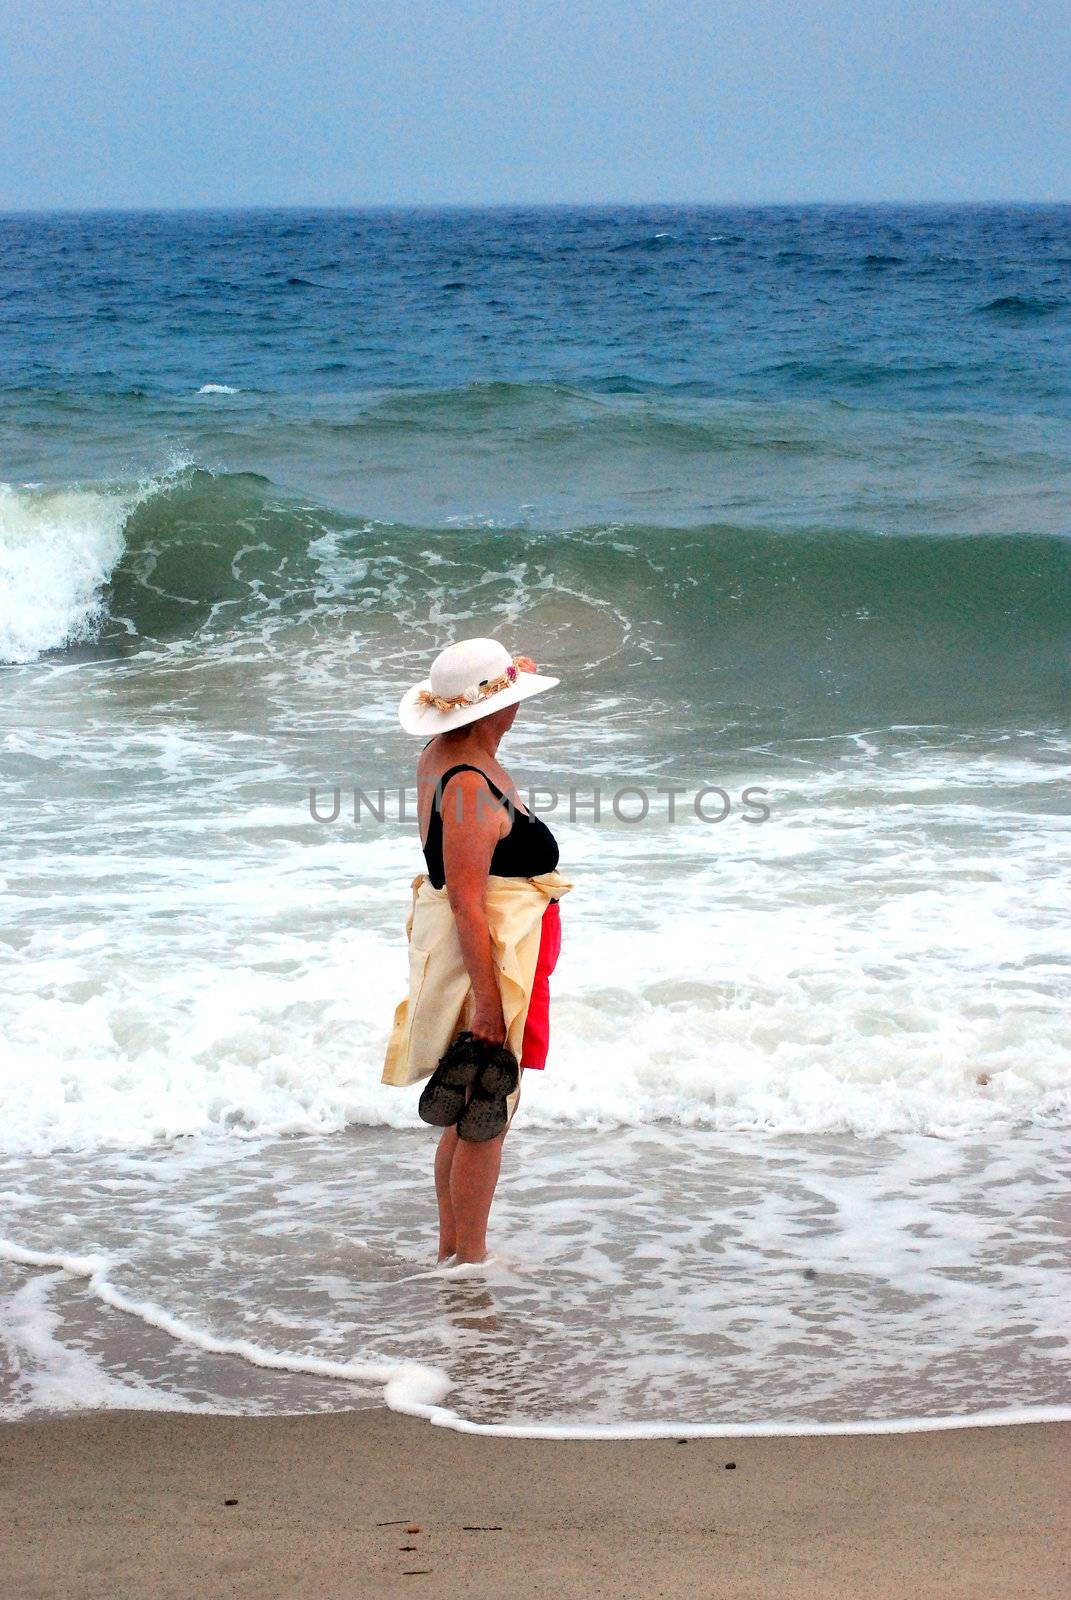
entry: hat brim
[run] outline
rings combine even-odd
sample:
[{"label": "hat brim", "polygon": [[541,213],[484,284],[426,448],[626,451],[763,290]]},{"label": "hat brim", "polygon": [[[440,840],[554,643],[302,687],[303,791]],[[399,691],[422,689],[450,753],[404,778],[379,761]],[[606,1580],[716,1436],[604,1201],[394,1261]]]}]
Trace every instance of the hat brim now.
[{"label": "hat brim", "polygon": [[495,712],[557,686],[560,681],[557,677],[521,671],[513,684],[484,700],[445,712],[419,703],[417,697],[422,691],[430,690],[430,679],[418,684],[406,692],[399,705],[399,718],[402,728],[409,734],[431,736],[465,726]]}]

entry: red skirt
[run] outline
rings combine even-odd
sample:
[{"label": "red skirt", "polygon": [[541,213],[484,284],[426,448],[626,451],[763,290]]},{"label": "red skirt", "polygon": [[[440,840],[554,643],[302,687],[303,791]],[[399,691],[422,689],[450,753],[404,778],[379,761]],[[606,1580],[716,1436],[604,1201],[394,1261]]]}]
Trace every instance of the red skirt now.
[{"label": "red skirt", "polygon": [[541,938],[532,992],[524,1030],[520,1060],[520,1065],[527,1070],[541,1070],[545,1068],[549,1046],[549,1009],[550,1001],[549,978],[557,962],[561,946],[561,929],[558,901],[550,901],[546,907],[541,920]]}]

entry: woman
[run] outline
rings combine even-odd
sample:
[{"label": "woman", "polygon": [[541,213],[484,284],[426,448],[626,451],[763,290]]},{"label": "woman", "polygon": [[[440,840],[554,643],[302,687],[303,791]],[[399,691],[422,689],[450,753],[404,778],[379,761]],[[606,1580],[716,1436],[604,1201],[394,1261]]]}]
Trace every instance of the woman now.
[{"label": "woman", "polygon": [[[446,1037],[456,1037],[460,1023],[484,1046],[513,1046],[521,1071],[545,1067],[548,1041],[549,977],[561,948],[558,896],[572,886],[557,873],[558,845],[545,823],[522,808],[513,781],[496,756],[500,742],[514,722],[520,701],[556,685],[558,679],[539,675],[530,657],[511,657],[498,640],[470,639],[451,645],[434,660],[428,680],[407,692],[398,711],[406,732],[432,735],[417,761],[418,825],[428,873],[414,881],[414,913],[429,906],[423,924],[409,934],[421,977],[411,981],[409,1016],[399,1006],[392,1048],[412,1054],[413,1005],[419,1000],[425,1012],[438,1001],[447,1020]],[[477,1133],[467,1138],[464,1112],[439,1137],[434,1170],[439,1216],[439,1263],[455,1258],[457,1265],[485,1261],[487,1221],[499,1174],[504,1139],[519,1099],[519,1084],[501,1108],[501,1131],[489,1138]],[[440,951],[448,942],[460,955],[465,993],[462,1010],[440,990],[428,996],[429,945]],[[448,940],[428,935],[438,895],[440,919],[444,894],[453,917]],[[386,1082],[409,1082],[413,1074],[385,1074]],[[436,1063],[423,1058],[415,1068],[423,1077]],[[504,1014],[503,993],[510,994],[510,1019]]]}]

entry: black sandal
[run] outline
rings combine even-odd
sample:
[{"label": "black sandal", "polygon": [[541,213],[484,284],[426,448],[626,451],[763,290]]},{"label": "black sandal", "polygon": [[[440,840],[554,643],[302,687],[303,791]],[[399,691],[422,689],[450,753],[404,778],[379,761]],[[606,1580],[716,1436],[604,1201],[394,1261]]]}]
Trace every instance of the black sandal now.
[{"label": "black sandal", "polygon": [[471,1095],[457,1123],[458,1137],[469,1142],[482,1142],[492,1139],[504,1131],[509,1121],[507,1098],[517,1087],[519,1080],[519,1064],[513,1052],[504,1046],[484,1046],[483,1064],[479,1068]]},{"label": "black sandal", "polygon": [[443,1054],[420,1097],[418,1105],[418,1113],[421,1119],[434,1126],[446,1127],[456,1123],[465,1107],[466,1093],[475,1080],[478,1069],[485,1058],[483,1051],[471,1032],[466,1030],[460,1033]]}]

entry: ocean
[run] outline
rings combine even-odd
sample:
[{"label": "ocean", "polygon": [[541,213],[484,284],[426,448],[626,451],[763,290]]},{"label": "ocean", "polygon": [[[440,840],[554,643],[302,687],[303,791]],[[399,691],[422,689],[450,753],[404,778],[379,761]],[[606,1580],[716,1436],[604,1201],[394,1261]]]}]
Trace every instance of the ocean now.
[{"label": "ocean", "polygon": [[[1066,1316],[1071,1042],[1067,896],[1071,712],[1071,206],[854,206],[35,215],[0,217],[0,902],[0,1416],[118,1406],[258,1414],[391,1405],[454,1427],[557,1434],[897,1429],[1071,1414]],[[396,702],[447,641],[491,633],[562,683],[522,709],[501,758],[555,832],[568,877],[546,1074],[527,1074],[492,1216],[492,1262],[475,1272],[434,1271],[433,1133],[416,1118],[416,1094],[378,1083],[388,1025],[406,984],[404,918],[421,857],[411,805],[417,744],[398,728]]]}]

